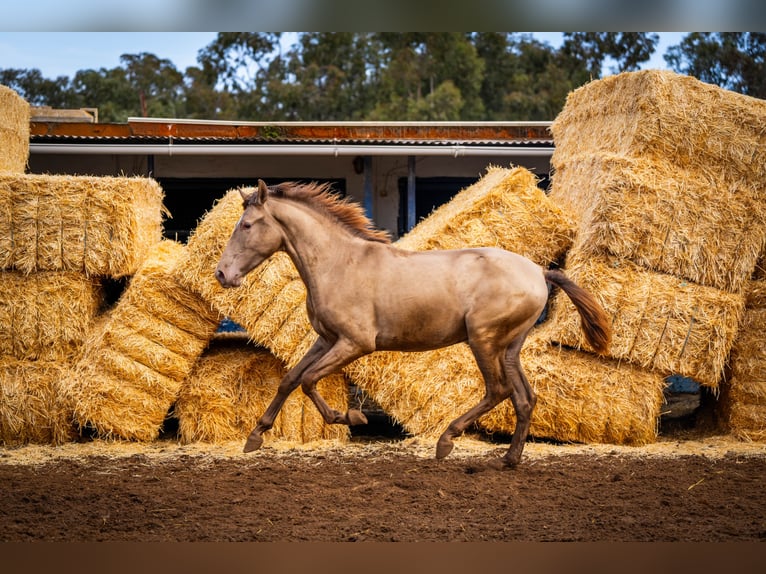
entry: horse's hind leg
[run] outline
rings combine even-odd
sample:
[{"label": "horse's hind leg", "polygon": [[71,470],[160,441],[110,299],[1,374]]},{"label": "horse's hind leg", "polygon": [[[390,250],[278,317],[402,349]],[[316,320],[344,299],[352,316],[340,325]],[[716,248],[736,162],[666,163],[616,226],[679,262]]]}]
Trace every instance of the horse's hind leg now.
[{"label": "horse's hind leg", "polygon": [[453,439],[461,434],[480,417],[491,410],[495,406],[510,394],[504,381],[504,375],[502,363],[503,354],[493,350],[490,346],[469,341],[470,346],[485,381],[485,394],[482,400],[474,407],[467,412],[450,423],[448,427],[440,437],[437,443],[436,452],[436,458],[441,459],[447,456],[454,448]]},{"label": "horse's hind leg", "polygon": [[504,365],[506,380],[511,389],[510,395],[516,414],[516,425],[510,447],[503,459],[504,466],[515,467],[520,461],[531,423],[531,416],[537,401],[536,395],[528,381],[521,366],[519,354],[524,338],[518,345],[513,344],[506,350]]}]

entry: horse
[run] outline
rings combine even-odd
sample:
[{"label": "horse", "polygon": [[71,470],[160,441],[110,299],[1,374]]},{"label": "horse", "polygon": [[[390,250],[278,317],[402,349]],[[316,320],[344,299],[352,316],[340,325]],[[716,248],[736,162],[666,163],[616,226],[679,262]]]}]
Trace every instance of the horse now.
[{"label": "horse", "polygon": [[366,425],[366,416],[355,408],[343,413],[331,408],[317,391],[316,382],[373,351],[427,351],[467,341],[485,382],[485,394],[478,404],[451,422],[436,443],[436,459],[443,459],[454,449],[453,441],[481,416],[510,396],[517,421],[510,446],[498,466],[511,469],[520,462],[537,398],[524,373],[519,358],[522,345],[548,303],[548,282],[566,292],[578,311],[586,340],[597,353],[604,353],[610,343],[610,324],[604,311],[590,292],[577,285],[560,270],[547,270],[519,254],[493,247],[415,252],[396,247],[387,232],[376,229],[359,204],[339,197],[327,184],[289,182],[269,187],[260,179],[256,188],[240,188],[244,209],[220,257],[214,276],[223,288],[238,287],[245,276],[277,251],[287,252],[305,285],[308,320],[319,337],[297,364],[285,374],[274,397],[246,441],[243,451],[250,452],[263,446],[263,433],[271,428],[286,398],[299,386],[312,401],[327,424]]}]

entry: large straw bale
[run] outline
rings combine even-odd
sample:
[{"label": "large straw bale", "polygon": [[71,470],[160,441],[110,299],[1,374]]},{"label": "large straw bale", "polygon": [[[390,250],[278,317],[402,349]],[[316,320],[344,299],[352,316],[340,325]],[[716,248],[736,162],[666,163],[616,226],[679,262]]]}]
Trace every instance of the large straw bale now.
[{"label": "large straw bale", "polygon": [[102,303],[102,287],[100,281],[77,273],[59,272],[43,272],[27,275],[12,271],[0,271],[0,356],[22,360],[64,360],[76,353],[81,347],[87,332],[95,318]]},{"label": "large straw bale", "polygon": [[745,314],[730,355],[730,372],[722,387],[718,408],[726,424],[734,435],[744,440],[766,441],[766,345],[764,345],[764,332],[766,332],[766,280],[753,280],[748,286]]},{"label": "large straw bale", "polygon": [[103,436],[139,440],[151,440],[157,437],[167,413],[175,401],[180,387],[216,330],[220,316],[197,296],[183,289],[174,279],[175,266],[182,258],[185,248],[176,242],[164,240],[153,247],[147,259],[130,282],[119,301],[91,332],[84,346],[83,353],[66,382],[65,389],[73,401],[76,421],[81,427],[92,426]]},{"label": "large straw bale", "polygon": [[[544,326],[530,336],[522,349],[521,362],[531,385],[538,394],[538,402],[532,418],[531,434],[537,437],[565,441],[625,444],[645,444],[655,440],[664,384],[662,376],[611,360],[549,344]],[[410,433],[434,437],[444,431],[449,422],[478,403],[484,393],[484,383],[468,345],[460,344],[448,348],[420,353],[378,353],[359,359],[346,369],[349,377]],[[515,426],[515,415],[510,401],[504,401],[477,422],[487,432],[512,433]]]},{"label": "large straw bale", "polygon": [[69,271],[116,278],[134,274],[151,249],[162,238],[163,192],[158,183],[148,178],[0,174],[0,268],[18,270],[25,273],[41,271]]},{"label": "large straw bale", "polygon": [[66,375],[67,365],[64,361],[21,361],[3,356],[0,360],[0,444],[15,446],[28,443],[41,443],[60,444],[73,439],[75,435],[70,405],[63,398],[60,389],[60,380]]},{"label": "large straw bale", "polygon": [[648,269],[681,277],[699,284],[739,293],[750,277],[766,240],[766,190],[761,181],[749,181],[743,178],[726,180],[715,167],[697,166],[693,169],[680,168],[668,162],[603,152],[586,155],[571,155],[557,167],[553,177],[550,198],[569,211],[578,221],[578,233],[574,248],[583,258],[607,254],[627,259]]},{"label": "large straw bale", "polygon": [[648,70],[618,74],[588,83],[569,94],[564,107],[550,127],[557,146],[551,161],[555,169],[571,156],[607,152],[655,161],[671,161],[677,167],[692,171],[717,170],[725,180],[759,182],[766,178],[766,101],[732,92],[671,71]]},{"label": "large straw bale", "polygon": [[[744,295],[698,285],[676,277],[647,270],[626,260],[613,257],[582,258],[577,253],[569,252],[566,271],[570,278],[595,296],[612,320],[612,342],[607,355],[665,375],[678,374],[689,377],[706,386],[716,387],[722,374],[742,317],[744,306]],[[554,299],[551,312],[552,340],[568,347],[590,350],[580,328],[580,318],[570,300],[561,292]]]},{"label": "large straw bale", "polygon": [[[245,440],[275,395],[277,387],[286,371],[284,363],[264,349],[247,345],[214,347],[203,354],[182,387],[174,411],[178,419],[182,442],[222,442],[236,440]],[[326,425],[312,402],[298,389],[288,398],[267,437],[270,444],[277,442],[291,442],[306,443],[322,439],[347,439],[349,428],[341,425]],[[348,407],[348,397],[345,384],[333,380],[341,375],[336,375],[320,382],[318,389],[333,408],[345,413]]]},{"label": "large straw bale", "polygon": [[29,155],[30,120],[31,106],[13,90],[0,84],[0,172],[24,173]]},{"label": "large straw bale", "polygon": [[510,169],[491,167],[479,181],[458,193],[451,201],[439,207],[396,243],[398,247],[418,251],[437,249],[455,249],[471,247],[498,247],[518,253],[541,265],[546,266],[559,260],[571,245],[575,234],[574,222],[566,213],[547,197],[537,185],[537,177],[525,168],[517,167]]}]

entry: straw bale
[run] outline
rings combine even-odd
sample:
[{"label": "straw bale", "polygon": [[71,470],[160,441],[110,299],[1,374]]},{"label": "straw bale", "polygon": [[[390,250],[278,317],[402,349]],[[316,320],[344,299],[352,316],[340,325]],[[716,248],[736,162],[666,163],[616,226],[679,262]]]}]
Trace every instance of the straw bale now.
[{"label": "straw bale", "polygon": [[3,356],[0,360],[0,445],[15,446],[28,443],[40,443],[61,444],[73,439],[75,435],[70,406],[62,397],[60,390],[60,380],[66,375],[67,365],[61,361],[21,361]]},{"label": "straw bale", "polygon": [[99,281],[77,273],[57,272],[43,272],[27,275],[12,271],[0,271],[0,355],[22,360],[64,360],[77,352],[82,345],[86,334],[97,314],[102,303],[102,288]]},{"label": "straw bale", "polygon": [[[284,363],[264,349],[247,345],[212,348],[204,353],[181,388],[174,411],[178,419],[182,442],[223,442],[235,440],[245,440],[275,395],[277,387],[286,371]],[[298,389],[286,401],[272,428],[266,436],[269,442],[287,441],[305,443],[322,439],[347,439],[348,428],[341,425],[326,425],[312,402]],[[330,405],[344,413],[348,407],[348,388],[342,376],[336,375],[321,381],[318,388]]]},{"label": "straw bale", "polygon": [[0,174],[0,258],[0,268],[17,270],[27,273],[42,271],[70,271],[117,278],[134,274],[151,249],[162,238],[163,191],[156,181],[146,178]]},{"label": "straw bale", "polygon": [[83,348],[83,355],[74,367],[65,387],[73,402],[77,425],[94,427],[103,436],[139,440],[151,440],[157,437],[167,413],[175,401],[181,384],[186,379],[216,330],[220,316],[199,297],[184,290],[174,279],[175,267],[184,255],[185,247],[177,242],[164,240],[155,245],[117,303],[91,332]]},{"label": "straw bale", "polygon": [[743,178],[726,181],[715,167],[699,166],[694,169],[682,169],[668,162],[604,153],[571,156],[557,167],[552,179],[551,199],[571,213],[578,221],[578,235],[573,249],[584,257],[608,254],[624,258],[652,270],[681,277],[693,282],[739,293],[752,274],[766,240],[766,190],[760,181],[749,181]]},{"label": "straw bale", "polygon": [[763,334],[766,330],[766,280],[757,280],[749,283],[746,307],[743,320],[731,351],[729,376],[722,385],[722,390],[718,405],[718,411],[733,434],[744,440],[766,441],[766,349]]},{"label": "straw bale", "polygon": [[762,129],[766,121],[766,101],[732,92],[671,71],[648,70],[618,74],[586,84],[569,94],[564,107],[550,127],[557,146],[551,161],[555,169],[570,156],[608,152],[655,161],[670,161],[678,167],[694,171],[704,168],[717,169],[725,180],[763,181],[766,177],[766,132]]},{"label": "straw bale", "polygon": [[[655,440],[664,384],[662,376],[611,360],[549,344],[542,328],[532,334],[522,350],[521,361],[531,385],[539,395],[531,425],[531,435],[563,441],[644,444]],[[359,359],[346,369],[348,376],[411,434],[437,437],[452,420],[477,404],[484,393],[484,383],[468,346],[461,344],[447,348],[421,353],[379,353]],[[513,433],[515,416],[511,402],[505,401],[479,420],[479,426],[489,432]]]},{"label": "straw bale", "polygon": [[21,173],[25,171],[29,155],[30,120],[31,106],[13,90],[0,84],[0,172]]},{"label": "straw bale", "polygon": [[541,265],[546,266],[560,259],[571,245],[574,238],[574,222],[539,189],[536,176],[524,168],[518,167],[510,169],[490,167],[485,175],[476,183],[460,192],[449,202],[439,207],[396,243],[398,247],[417,251],[474,247],[498,247],[518,253]]},{"label": "straw bale", "polygon": [[[691,378],[703,385],[716,387],[722,374],[744,311],[744,295],[698,285],[676,277],[647,270],[626,260],[612,257],[596,257],[584,259],[574,252],[569,252],[566,270],[569,277],[596,297],[612,320],[612,341],[607,355],[665,375],[677,374]],[[554,298],[550,318],[553,341],[569,347],[590,350],[581,332],[579,316],[565,294],[559,292]]]}]

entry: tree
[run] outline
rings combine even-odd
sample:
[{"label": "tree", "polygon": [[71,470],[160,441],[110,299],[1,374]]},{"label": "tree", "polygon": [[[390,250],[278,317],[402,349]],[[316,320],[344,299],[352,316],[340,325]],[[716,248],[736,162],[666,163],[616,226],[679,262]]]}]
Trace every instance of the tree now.
[{"label": "tree", "polygon": [[46,105],[57,108],[79,107],[73,104],[74,97],[72,93],[69,77],[61,76],[53,80],[44,78],[39,69],[1,69],[0,74],[0,84],[10,87],[29,103],[36,106]]},{"label": "tree", "polygon": [[565,32],[561,51],[571,57],[578,58],[584,62],[593,79],[601,78],[604,64],[610,60],[616,61],[616,67],[611,68],[612,73],[638,70],[641,63],[648,61],[654,51],[659,40],[659,36],[655,33],[635,32]]},{"label": "tree", "polygon": [[669,66],[677,72],[694,76],[702,81],[758,98],[766,98],[766,34],[753,32],[733,32],[729,33],[692,33],[684,37],[679,45],[670,47],[664,57]]},{"label": "tree", "polygon": [[183,76],[175,67],[170,60],[159,58],[153,54],[142,52],[138,54],[122,54],[120,60],[124,67],[127,80],[133,88],[138,98],[140,116],[175,117],[183,87]]},{"label": "tree", "polygon": [[[392,120],[418,120],[435,115],[464,120],[476,120],[484,118],[484,105],[480,95],[484,69],[484,64],[471,41],[470,35],[462,33],[418,33],[382,33],[378,34],[383,52],[384,65],[380,83],[380,95],[376,106],[370,115],[371,119]],[[449,109],[433,109],[437,106],[450,106]]]},{"label": "tree", "polygon": [[481,94],[486,110],[486,120],[552,120],[561,110],[569,92],[588,80],[589,75],[582,61],[535,39],[524,33],[475,33],[474,41],[479,55],[485,62],[485,71],[482,85]]}]

